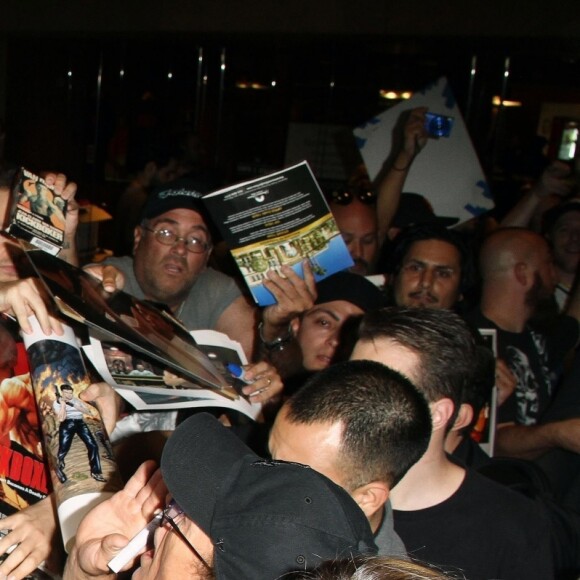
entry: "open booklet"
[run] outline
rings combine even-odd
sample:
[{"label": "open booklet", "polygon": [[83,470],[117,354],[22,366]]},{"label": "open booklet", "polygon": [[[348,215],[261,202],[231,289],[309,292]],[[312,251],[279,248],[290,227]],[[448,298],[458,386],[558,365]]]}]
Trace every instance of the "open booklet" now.
[{"label": "open booklet", "polygon": [[302,262],[309,259],[317,282],[353,265],[352,259],[321,190],[308,164],[304,162],[271,174],[231,186],[206,195],[202,199],[228,246],[256,302],[261,306],[267,306],[275,303],[275,299],[263,284],[267,271],[289,265],[302,277]]},{"label": "open booklet", "polygon": [[[168,312],[149,302],[140,300],[122,291],[106,292],[98,279],[86,272],[25,243],[20,244],[62,314],[67,317],[87,325],[93,342],[85,350],[86,355],[107,382],[119,389],[119,393],[139,409],[171,409],[187,407],[222,407],[237,410],[255,419],[262,406],[250,403],[241,393],[241,384],[225,368],[224,363],[246,363],[246,359],[240,359],[241,347],[235,357],[218,358],[215,353],[220,352],[215,343],[201,344]],[[103,363],[107,356],[112,360],[110,348],[116,348],[119,353],[125,353],[125,368],[129,368],[133,378],[124,381]],[[157,379],[151,378],[152,369],[157,369]],[[224,341],[224,348],[233,349]],[[164,381],[163,376],[172,378]]]},{"label": "open booklet", "polygon": [[156,410],[170,410],[188,408],[218,407],[237,411],[255,420],[260,414],[262,407],[260,403],[251,403],[248,398],[241,395],[241,389],[245,383],[231,376],[226,366],[231,364],[242,365],[248,362],[240,343],[233,341],[225,334],[211,330],[200,330],[190,332],[201,351],[208,356],[219,372],[230,379],[235,389],[241,396],[235,398],[225,397],[211,389],[201,388],[190,381],[160,366],[153,360],[136,355],[117,342],[102,342],[91,336],[90,345],[84,345],[83,350],[101,376],[128,402],[139,411]]}]

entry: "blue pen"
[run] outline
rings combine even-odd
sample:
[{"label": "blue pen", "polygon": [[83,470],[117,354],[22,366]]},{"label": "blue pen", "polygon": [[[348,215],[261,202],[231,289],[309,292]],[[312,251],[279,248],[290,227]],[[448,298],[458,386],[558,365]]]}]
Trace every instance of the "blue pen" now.
[{"label": "blue pen", "polygon": [[245,375],[244,370],[241,366],[235,363],[227,363],[226,367],[233,377],[238,379],[246,384],[250,384],[255,381],[249,381],[245,379]]},{"label": "blue pen", "polygon": [[[239,365],[235,363],[227,363],[226,367],[233,377],[247,384],[251,384],[255,382],[254,380],[249,380],[245,379],[244,374],[244,369]],[[268,387],[266,387],[253,392],[248,395],[250,397],[254,397],[258,395],[267,390]]]}]

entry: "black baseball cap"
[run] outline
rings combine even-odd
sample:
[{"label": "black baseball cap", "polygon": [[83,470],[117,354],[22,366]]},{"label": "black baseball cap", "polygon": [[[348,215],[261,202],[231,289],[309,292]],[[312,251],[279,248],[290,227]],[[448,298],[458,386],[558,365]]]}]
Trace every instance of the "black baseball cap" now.
[{"label": "black baseball cap", "polygon": [[451,217],[437,216],[434,212],[429,202],[425,197],[417,193],[403,192],[400,197],[399,205],[391,223],[391,227],[401,228],[416,224],[436,223],[445,227],[449,227],[458,223],[459,218]]},{"label": "black baseball cap", "polygon": [[345,490],[314,470],[301,464],[262,459],[251,451],[239,438],[210,414],[200,412],[178,426],[166,444],[161,461],[163,478],[173,499],[184,511],[210,538],[214,546],[214,568],[217,579],[237,580],[241,578],[274,579],[288,572],[313,568],[324,560],[377,551],[367,519],[358,506]]},{"label": "black baseball cap", "polygon": [[165,184],[154,189],[148,198],[143,210],[142,219],[152,219],[166,212],[176,209],[190,209],[199,213],[205,218],[207,213],[204,205],[201,199],[204,194],[190,180],[180,179]]},{"label": "black baseball cap", "polygon": [[334,301],[341,300],[349,302],[360,308],[365,312],[386,306],[386,298],[376,285],[371,282],[361,275],[345,271],[341,271],[326,278],[317,283],[317,298],[314,304],[321,304]]},{"label": "black baseball cap", "polygon": [[169,211],[176,209],[188,209],[197,212],[202,218],[212,239],[215,240],[219,239],[219,233],[202,199],[205,194],[205,189],[198,183],[192,179],[181,178],[158,187],[152,191],[145,204],[141,218],[143,220],[151,220]]}]

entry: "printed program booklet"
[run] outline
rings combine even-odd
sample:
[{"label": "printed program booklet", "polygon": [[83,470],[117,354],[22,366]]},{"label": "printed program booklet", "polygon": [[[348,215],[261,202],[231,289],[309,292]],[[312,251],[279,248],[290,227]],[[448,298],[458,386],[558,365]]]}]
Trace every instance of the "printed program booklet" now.
[{"label": "printed program booklet", "polygon": [[289,265],[303,278],[302,262],[309,260],[317,281],[352,266],[353,262],[322,192],[307,162],[303,162],[280,171],[216,191],[203,197],[203,201],[230,250],[257,305],[266,306],[276,303],[273,296],[265,287],[263,282],[268,270],[277,270],[284,265]]},{"label": "printed program booklet", "polygon": [[26,241],[52,255],[57,255],[60,251],[64,242],[65,220],[67,202],[48,185],[44,179],[21,167],[16,176],[12,188],[12,203],[10,211],[10,223],[7,230],[12,236]]},{"label": "printed program booklet", "polygon": [[85,367],[73,328],[63,323],[63,335],[45,334],[33,314],[28,318],[33,333],[22,335],[30,367],[30,377],[38,410],[38,418],[43,434],[43,447],[48,464],[56,501],[59,524],[65,550],[69,552],[82,517],[93,507],[123,487],[106,430],[100,414],[96,407],[82,400],[81,395],[92,383]]}]

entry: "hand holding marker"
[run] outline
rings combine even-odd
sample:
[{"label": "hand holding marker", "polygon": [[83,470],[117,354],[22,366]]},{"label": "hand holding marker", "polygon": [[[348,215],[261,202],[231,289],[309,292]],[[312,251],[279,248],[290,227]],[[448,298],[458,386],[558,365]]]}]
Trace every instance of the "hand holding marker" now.
[{"label": "hand holding marker", "polygon": [[[235,378],[246,384],[251,384],[255,382],[255,380],[246,380],[244,370],[242,366],[235,363],[228,363],[226,366],[231,375]],[[249,397],[257,396],[268,389],[268,387],[264,387],[253,392],[249,394]]]}]

